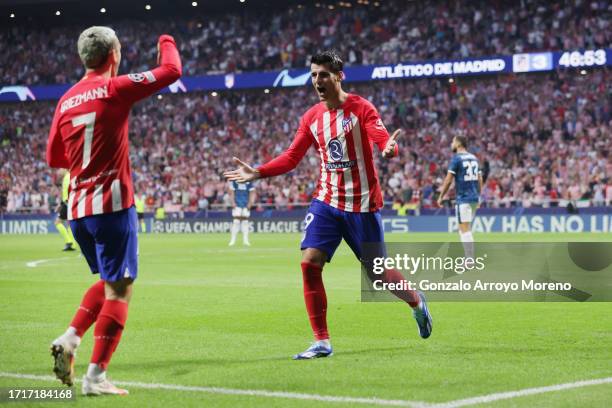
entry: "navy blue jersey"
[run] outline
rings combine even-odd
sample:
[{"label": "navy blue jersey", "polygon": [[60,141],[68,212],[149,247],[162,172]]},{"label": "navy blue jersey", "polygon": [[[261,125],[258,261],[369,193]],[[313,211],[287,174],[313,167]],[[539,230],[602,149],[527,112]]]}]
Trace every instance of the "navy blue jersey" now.
[{"label": "navy blue jersey", "polygon": [[456,153],[451,160],[448,171],[454,175],[456,192],[456,200],[457,204],[468,203],[477,203],[479,200],[479,180],[480,170],[477,158],[472,153]]},{"label": "navy blue jersey", "polygon": [[254,187],[252,182],[242,183],[238,183],[234,181],[230,183],[230,187],[234,192],[234,203],[235,207],[244,208],[248,206],[249,198],[250,191],[252,191]]}]

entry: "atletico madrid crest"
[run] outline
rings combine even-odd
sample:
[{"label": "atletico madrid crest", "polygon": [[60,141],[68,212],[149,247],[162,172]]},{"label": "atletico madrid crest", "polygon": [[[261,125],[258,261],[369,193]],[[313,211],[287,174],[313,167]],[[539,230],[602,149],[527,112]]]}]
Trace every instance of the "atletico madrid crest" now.
[{"label": "atletico madrid crest", "polygon": [[342,127],[344,134],[346,134],[350,132],[352,130],[353,126],[353,122],[351,118],[346,118],[342,120]]}]

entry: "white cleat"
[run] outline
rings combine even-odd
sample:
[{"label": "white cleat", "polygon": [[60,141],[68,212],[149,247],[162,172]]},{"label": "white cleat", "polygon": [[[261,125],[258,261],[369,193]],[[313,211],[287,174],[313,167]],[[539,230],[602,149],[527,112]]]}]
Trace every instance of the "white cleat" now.
[{"label": "white cleat", "polygon": [[90,378],[85,375],[82,382],[82,391],[83,395],[95,396],[106,395],[129,395],[129,390],[119,388],[112,384],[108,379],[104,378],[98,379],[94,379]]},{"label": "white cleat", "polygon": [[245,246],[251,246],[250,242],[246,241],[244,241],[243,244]]},{"label": "white cleat", "polygon": [[232,242],[229,242],[228,246],[230,246],[230,247],[235,245],[235,241],[230,241]]},{"label": "white cleat", "polygon": [[53,370],[57,378],[64,384],[70,387],[74,384],[74,361],[76,354],[76,350],[80,342],[71,342],[64,336],[60,336],[58,339],[54,340],[50,347],[51,354],[54,359],[54,365]]}]

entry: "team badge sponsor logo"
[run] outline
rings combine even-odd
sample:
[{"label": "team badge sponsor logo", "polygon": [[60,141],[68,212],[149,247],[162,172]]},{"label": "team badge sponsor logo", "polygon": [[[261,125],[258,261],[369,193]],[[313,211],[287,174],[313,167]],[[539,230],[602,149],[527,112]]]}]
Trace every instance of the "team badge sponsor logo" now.
[{"label": "team badge sponsor logo", "polygon": [[346,118],[342,120],[342,128],[345,134],[349,133],[352,130],[353,126],[353,122],[351,118]]},{"label": "team badge sponsor logo", "polygon": [[375,128],[379,130],[385,130],[385,127],[382,121],[379,117],[375,123]]},{"label": "team badge sponsor logo", "polygon": [[343,156],[344,156],[343,151],[342,143],[336,139],[334,139],[329,142],[328,146],[329,156],[333,161],[338,161],[342,160]]},{"label": "team badge sponsor logo", "polygon": [[132,81],[136,83],[139,83],[144,81],[146,77],[145,78],[145,74],[141,73],[130,73],[129,75],[128,73],[128,78]]}]

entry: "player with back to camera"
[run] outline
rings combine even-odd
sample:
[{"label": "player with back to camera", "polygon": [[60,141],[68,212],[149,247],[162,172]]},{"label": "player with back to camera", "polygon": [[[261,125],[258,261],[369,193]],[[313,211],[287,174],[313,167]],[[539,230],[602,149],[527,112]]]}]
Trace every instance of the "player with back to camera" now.
[{"label": "player with back to camera", "polygon": [[234,246],[239,231],[241,231],[243,235],[243,244],[246,246],[250,246],[249,237],[249,226],[250,209],[254,202],[255,192],[253,182],[239,183],[230,180],[229,185],[230,202],[233,206],[232,213],[233,221],[231,229],[231,239],[228,246]]},{"label": "player with back to camera", "polygon": [[84,77],[64,94],[58,103],[50,130],[47,151],[47,162],[52,167],[69,168],[71,176],[67,211],[71,229],[93,274],[100,273],[100,279],[87,290],[67,331],[52,342],[51,349],[54,360],[54,372],[63,383],[71,386],[74,381],[74,356],[84,334],[95,322],[93,354],[82,384],[83,393],[89,395],[114,394],[128,394],[127,390],[116,388],[106,377],[108,364],[119,343],[126,321],[133,283],[138,273],[137,250],[137,232],[138,228],[130,166],[128,136],[128,115],[133,104],[175,82],[181,75],[181,63],[174,39],[168,35],[160,35],[158,43],[158,67],[147,72],[117,76],[121,58],[121,45],[114,31],[107,27],[93,26],[80,33],[77,45],[79,56],[86,69]]},{"label": "player with back to camera", "polygon": [[[293,142],[284,153],[258,168],[254,168],[235,157],[238,168],[224,173],[229,180],[244,183],[260,178],[276,176],[290,171],[296,167],[310,147],[314,146],[321,160],[319,182],[305,220],[305,234],[301,242],[302,258],[301,264],[305,303],[315,341],[308,349],[295,355],[293,359],[308,359],[331,356],[332,350],[326,321],[327,300],[322,278],[322,270],[326,262],[330,262],[342,239],[346,241],[355,255],[365,266],[369,276],[373,279],[371,260],[362,258],[364,242],[372,242],[384,245],[383,227],[379,210],[382,206],[382,194],[373,159],[373,144],[377,145],[386,160],[398,155],[398,147],[395,139],[401,130],[396,130],[390,138],[375,108],[371,103],[358,95],[346,93],[340,85],[344,77],[342,60],[332,50],[313,55],[311,62],[311,80],[320,101],[303,115]],[[431,318],[423,294],[419,292],[396,290],[394,294],[412,307],[421,337],[426,338],[432,333]],[[405,279],[397,270],[389,269],[383,273],[382,280],[386,282],[400,282]]]},{"label": "player with back to camera", "polygon": [[449,165],[448,172],[443,182],[439,196],[437,201],[439,206],[442,206],[444,197],[448,191],[453,180],[455,181],[456,199],[456,204],[455,208],[460,238],[464,248],[464,253],[467,258],[474,258],[474,242],[473,235],[471,231],[471,223],[473,222],[478,206],[480,193],[482,189],[483,180],[479,165],[478,159],[472,154],[467,151],[467,139],[462,136],[457,136],[452,139],[451,148],[454,154]]}]

